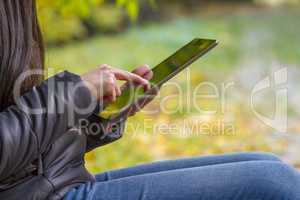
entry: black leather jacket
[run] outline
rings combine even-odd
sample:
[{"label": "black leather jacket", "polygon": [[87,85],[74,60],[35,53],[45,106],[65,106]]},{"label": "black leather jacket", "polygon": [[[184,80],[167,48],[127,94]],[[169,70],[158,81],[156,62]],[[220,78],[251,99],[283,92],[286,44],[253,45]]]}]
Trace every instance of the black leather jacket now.
[{"label": "black leather jacket", "polygon": [[[22,96],[15,105],[8,108],[4,111],[0,113],[0,199],[10,200],[29,199],[27,200],[46,199],[61,199],[71,188],[83,183],[95,180],[93,175],[88,172],[84,165],[84,154],[89,151],[97,147],[111,142],[121,137],[125,123],[120,122],[111,133],[99,134],[89,134],[86,129],[79,128],[78,124],[81,119],[89,119],[89,121],[100,123],[100,119],[88,113],[82,113],[74,111],[74,107],[69,105],[75,105],[80,108],[84,108],[91,104],[91,95],[88,89],[84,86],[71,91],[68,87],[61,86],[61,83],[76,84],[83,83],[79,76],[67,72],[63,72],[45,81],[39,86],[35,87],[29,92]],[[42,108],[47,108],[47,112],[35,113],[29,112],[29,109],[39,109]],[[70,126],[70,121],[76,122]]]}]

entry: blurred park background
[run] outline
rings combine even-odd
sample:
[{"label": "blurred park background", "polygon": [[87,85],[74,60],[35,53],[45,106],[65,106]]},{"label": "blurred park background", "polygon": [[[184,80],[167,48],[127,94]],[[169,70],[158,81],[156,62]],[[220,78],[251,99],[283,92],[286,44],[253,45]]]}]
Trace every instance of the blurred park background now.
[{"label": "blurred park background", "polygon": [[[135,164],[164,159],[246,151],[268,151],[276,154],[295,166],[300,166],[300,94],[300,0],[294,0],[139,0],[38,0],[39,15],[47,47],[47,65],[59,70],[67,70],[81,74],[100,64],[105,63],[131,70],[136,66],[145,63],[154,66],[190,40],[196,37],[217,39],[220,43],[218,47],[192,65],[188,70],[172,80],[183,87],[189,85],[191,92],[201,82],[208,81],[221,88],[222,84],[235,83],[226,93],[225,109],[219,99],[210,98],[197,100],[203,110],[216,109],[217,113],[208,115],[197,111],[192,107],[175,99],[167,100],[166,109],[171,110],[180,107],[179,111],[169,114],[162,112],[151,114],[140,113],[129,119],[124,137],[115,143],[97,149],[87,155],[87,167],[94,173],[110,169],[130,166]],[[287,133],[281,134],[275,129],[266,125],[256,117],[249,104],[251,92],[255,84],[275,71],[286,67],[288,71],[288,94],[288,120]],[[274,114],[275,103],[274,88],[270,88],[255,100],[256,110],[270,117]],[[155,109],[162,98],[171,94],[189,97],[188,89],[182,94],[177,94],[173,87],[164,87],[159,97],[145,109]],[[203,130],[192,135],[181,134],[193,123],[202,123],[215,128]],[[182,127],[171,132],[157,131],[155,126],[160,124],[176,124]],[[207,94],[212,91],[204,90],[202,91]],[[228,125],[232,126],[230,130],[226,130]],[[190,80],[185,79],[190,74]],[[188,122],[188,127],[182,122]]]}]

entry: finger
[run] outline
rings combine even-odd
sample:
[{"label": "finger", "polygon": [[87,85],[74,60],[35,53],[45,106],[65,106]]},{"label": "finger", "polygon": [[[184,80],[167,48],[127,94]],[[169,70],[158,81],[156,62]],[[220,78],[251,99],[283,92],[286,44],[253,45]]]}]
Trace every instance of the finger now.
[{"label": "finger", "polygon": [[112,71],[114,74],[117,80],[121,80],[132,81],[136,83],[142,84],[143,85],[147,85],[149,84],[148,80],[145,79],[141,77],[136,74],[126,71],[119,69],[112,69]]},{"label": "finger", "polygon": [[140,99],[139,104],[137,108],[139,110],[143,109],[146,105],[150,103],[154,98],[154,96],[150,95],[152,96],[148,96],[148,95]]},{"label": "finger", "polygon": [[131,107],[129,110],[129,111],[127,115],[127,116],[131,117],[135,115],[137,111],[136,110],[134,107]]},{"label": "finger", "polygon": [[116,101],[117,97],[119,97],[121,93],[118,86],[114,85],[111,89],[110,97],[110,101],[112,101],[112,102]]},{"label": "finger", "polygon": [[121,94],[122,93],[120,88],[117,83],[117,81],[114,75],[113,77],[115,85],[116,95],[118,98]]},{"label": "finger", "polygon": [[110,70],[112,67],[110,65],[106,64],[103,64],[99,66],[100,69],[105,70]]},{"label": "finger", "polygon": [[115,78],[111,77],[107,80],[108,85],[107,83],[106,90],[106,97],[111,101],[115,101],[116,97],[116,91],[114,79]]},{"label": "finger", "polygon": [[121,96],[122,92],[120,87],[117,85],[116,84],[115,90],[116,88],[116,93],[117,97]]},{"label": "finger", "polygon": [[108,124],[105,131],[109,133],[112,132],[112,124]]},{"label": "finger", "polygon": [[112,92],[110,98],[110,99],[112,102],[116,101],[116,93],[115,86],[112,90]]},{"label": "finger", "polygon": [[153,77],[153,73],[149,66],[147,65],[143,65],[139,67],[132,71],[132,73],[136,74],[144,78],[145,79],[149,80]]},{"label": "finger", "polygon": [[133,73],[118,69],[114,69],[112,72],[116,75],[114,76],[119,80],[125,80],[133,82],[144,86],[144,90],[146,91],[150,89],[151,86],[150,85],[149,81]]},{"label": "finger", "polygon": [[153,78],[153,72],[152,71],[148,72],[148,73],[143,75],[142,77],[145,79],[150,80]]}]

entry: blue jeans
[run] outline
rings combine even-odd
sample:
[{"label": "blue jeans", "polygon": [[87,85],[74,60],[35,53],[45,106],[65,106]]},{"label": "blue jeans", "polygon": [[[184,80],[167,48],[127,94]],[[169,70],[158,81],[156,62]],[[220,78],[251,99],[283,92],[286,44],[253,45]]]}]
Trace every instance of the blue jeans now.
[{"label": "blue jeans", "polygon": [[239,154],[235,154],[201,157],[157,162],[124,169],[105,172],[96,176],[96,182],[84,184],[78,187],[73,189],[66,195],[65,200],[80,200],[84,199],[91,200],[276,200],[300,200],[300,174],[293,168],[283,163],[276,157],[270,154],[252,153],[243,153]]}]

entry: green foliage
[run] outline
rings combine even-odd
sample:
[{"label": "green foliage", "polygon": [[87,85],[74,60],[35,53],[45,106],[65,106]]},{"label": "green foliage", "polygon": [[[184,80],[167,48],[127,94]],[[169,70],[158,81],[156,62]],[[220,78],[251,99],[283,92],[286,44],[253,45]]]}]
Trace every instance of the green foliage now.
[{"label": "green foliage", "polygon": [[64,17],[77,16],[82,17],[86,17],[90,15],[90,10],[92,7],[102,5],[104,2],[104,0],[75,0],[77,1],[71,0],[41,0],[36,3],[38,3],[38,7],[43,13],[44,9],[49,12],[51,11],[55,13]]},{"label": "green foliage", "polygon": [[87,34],[87,30],[85,28],[82,23],[82,19],[88,17],[90,14],[90,9],[95,6],[98,6],[103,3],[102,0],[48,0],[41,0],[37,1],[38,5],[39,15],[40,20],[45,37],[46,41],[49,43],[53,43],[66,42],[74,38],[79,38],[83,37]]},{"label": "green foliage", "polygon": [[44,10],[40,12],[40,21],[46,42],[49,43],[56,43],[67,42],[73,39],[74,38],[81,38],[85,36],[86,34],[86,30],[82,24],[80,18],[76,16],[68,17],[63,17],[59,14],[53,10],[44,9]]},{"label": "green foliage", "polygon": [[[126,10],[128,14],[132,21],[136,21],[138,17],[139,13],[139,8],[141,3],[140,0],[116,0],[117,5],[120,7],[124,7]],[[147,4],[148,2],[152,8],[155,8],[156,6],[156,1],[154,0],[147,0]]]},{"label": "green foliage", "polygon": [[[38,3],[39,16],[46,41],[49,43],[58,43],[67,42],[73,39],[86,37],[89,33],[89,28],[92,27],[99,31],[108,32],[119,31],[122,24],[126,16],[123,12],[124,7],[130,19],[134,22],[136,21],[139,13],[139,4],[138,0],[117,0],[116,5],[114,6],[105,2],[105,0],[39,0]],[[90,27],[85,27],[84,21],[89,23]],[[149,1],[153,3],[152,0]]]},{"label": "green foliage", "polygon": [[123,29],[124,23],[124,17],[123,13],[120,9],[115,6],[111,5],[101,5],[103,6],[92,8],[91,11],[91,15],[85,21],[91,26],[96,30],[94,31],[106,33],[119,32]]},{"label": "green foliage", "polygon": [[138,5],[138,0],[117,0],[117,5],[120,6],[125,7],[130,16],[132,20],[136,21],[137,19],[139,10]]}]

